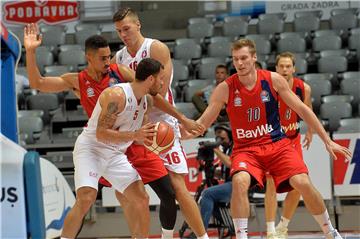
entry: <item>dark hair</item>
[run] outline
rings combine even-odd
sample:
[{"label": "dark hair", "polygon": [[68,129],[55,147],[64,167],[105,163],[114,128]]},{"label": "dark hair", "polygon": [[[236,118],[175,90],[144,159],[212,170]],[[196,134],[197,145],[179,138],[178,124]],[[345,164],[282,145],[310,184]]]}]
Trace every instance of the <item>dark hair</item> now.
[{"label": "dark hair", "polygon": [[140,81],[144,81],[151,75],[156,75],[161,71],[159,70],[164,69],[164,66],[158,61],[154,59],[150,58],[146,58],[142,60],[141,60],[137,67],[135,75],[135,78]]},{"label": "dark hair", "polygon": [[89,50],[96,50],[100,48],[108,47],[109,45],[106,39],[103,37],[99,35],[94,35],[89,37],[88,37],[85,42],[85,52],[87,52]]},{"label": "dark hair", "polygon": [[227,74],[229,74],[228,68],[223,64],[220,64],[216,66],[216,71],[218,68],[222,68],[225,69]]},{"label": "dark hair", "polygon": [[258,61],[256,61],[255,64],[255,68],[260,69],[262,69],[262,64]]},{"label": "dark hair", "polygon": [[227,134],[229,138],[230,141],[234,140],[232,138],[232,131],[230,125],[228,123],[222,122],[224,123],[219,123],[214,126],[214,131],[216,132],[218,130],[224,130]]},{"label": "dark hair", "polygon": [[126,8],[120,8],[113,16],[113,22],[121,21],[122,20],[127,16],[129,16],[137,20],[139,19],[137,13],[132,9],[128,7],[124,7]]}]

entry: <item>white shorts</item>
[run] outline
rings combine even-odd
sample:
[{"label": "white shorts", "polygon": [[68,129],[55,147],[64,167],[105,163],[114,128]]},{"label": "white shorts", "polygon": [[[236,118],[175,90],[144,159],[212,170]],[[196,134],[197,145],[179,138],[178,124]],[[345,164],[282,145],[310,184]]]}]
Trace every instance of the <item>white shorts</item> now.
[{"label": "white shorts", "polygon": [[187,164],[186,155],[183,149],[179,139],[180,138],[176,137],[174,143],[173,147],[167,152],[165,154],[161,154],[159,155],[163,160],[165,167],[170,171],[180,174],[187,174],[188,172],[188,168]]},{"label": "white shorts", "polygon": [[75,189],[77,190],[82,187],[87,186],[98,190],[98,179],[102,176],[110,182],[115,189],[122,193],[123,193],[130,184],[141,179],[137,172],[128,161],[126,156],[123,152],[110,147],[106,147],[87,137],[81,134],[76,141],[73,153],[73,158],[75,169],[75,173],[74,177],[75,181]]}]

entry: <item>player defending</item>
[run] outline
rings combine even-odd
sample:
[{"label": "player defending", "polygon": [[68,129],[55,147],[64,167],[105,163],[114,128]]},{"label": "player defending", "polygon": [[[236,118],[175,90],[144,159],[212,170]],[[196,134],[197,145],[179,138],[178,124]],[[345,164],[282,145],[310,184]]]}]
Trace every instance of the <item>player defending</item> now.
[{"label": "player defending", "polygon": [[[161,90],[160,94],[173,105],[174,101],[170,87],[173,73],[172,64],[168,47],[163,43],[157,40],[146,38],[140,33],[141,25],[137,13],[133,10],[129,8],[124,8],[119,10],[114,14],[113,19],[114,24],[119,37],[126,46],[118,51],[112,61],[126,65],[135,70],[138,64],[142,59],[150,57],[159,61],[164,65],[164,86]],[[165,154],[160,155],[163,160],[166,167],[168,169],[172,184],[175,191],[176,198],[179,203],[181,211],[184,215],[186,220],[198,238],[208,238],[201,217],[199,210],[195,201],[188,191],[185,184],[184,177],[188,172],[186,160],[180,141],[180,135],[178,123],[176,119],[157,110],[149,111],[149,118],[151,122],[165,121],[173,127],[176,137],[173,148]],[[172,238],[175,221],[170,225],[166,225],[166,229],[162,223],[162,237]]]},{"label": "player defending", "polygon": [[127,198],[136,202],[136,206],[131,209],[142,213],[138,220],[140,223],[141,230],[140,238],[148,238],[149,222],[148,198],[143,184],[137,172],[128,161],[125,152],[134,140],[146,142],[150,140],[147,138],[155,135],[154,125],[149,123],[142,126],[147,108],[146,94],[156,95],[163,85],[160,76],[160,72],[163,67],[160,63],[152,59],[148,59],[140,63],[136,72],[135,81],[131,83],[117,84],[103,91],[100,96],[86,127],[77,139],[74,149],[74,153],[76,200],[75,204],[65,218],[64,226],[62,236],[66,238],[74,238],[76,235],[75,227],[79,227],[83,218],[96,199],[98,186],[98,181],[101,175],[105,177],[113,186],[118,191],[124,194]]},{"label": "player defending", "polygon": [[[267,238],[277,238],[282,239],[288,237],[287,232],[287,227],[289,222],[296,210],[300,197],[300,193],[295,190],[288,192],[283,204],[282,217],[277,227],[275,229],[275,223],[277,204],[276,189],[271,175],[267,176],[265,202],[265,210],[267,226]],[[276,72],[283,76],[287,81],[291,90],[312,110],[311,95],[311,90],[310,86],[302,81],[301,79],[294,77],[295,70],[295,56],[290,52],[285,52],[278,55],[276,59]],[[279,107],[281,126],[287,137],[291,140],[294,147],[303,160],[301,145],[301,136],[299,132],[300,131],[299,127],[300,117],[279,98]],[[308,149],[312,140],[312,130],[309,128],[306,133],[303,141],[305,149]]]},{"label": "player defending", "polygon": [[343,154],[347,157],[351,156],[349,150],[333,142],[329,137],[311,109],[302,102],[291,90],[285,78],[277,73],[264,70],[255,70],[256,50],[254,42],[248,39],[241,39],[234,42],[231,49],[233,63],[237,72],[222,83],[217,86],[211,97],[209,106],[199,120],[205,127],[209,127],[217,117],[221,109],[225,104],[230,121],[234,142],[234,148],[231,156],[232,164],[231,170],[233,186],[231,204],[231,210],[237,239],[247,238],[247,233],[249,210],[248,188],[256,183],[263,187],[264,172],[269,172],[273,177],[277,192],[285,192],[294,189],[302,195],[307,208],[319,224],[327,238],[342,238],[338,232],[333,228],[323,200],[319,192],[315,189],[310,180],[307,168],[303,161],[281,129],[278,105],[278,96],[306,122],[319,135],[332,158],[336,159],[335,152]]}]

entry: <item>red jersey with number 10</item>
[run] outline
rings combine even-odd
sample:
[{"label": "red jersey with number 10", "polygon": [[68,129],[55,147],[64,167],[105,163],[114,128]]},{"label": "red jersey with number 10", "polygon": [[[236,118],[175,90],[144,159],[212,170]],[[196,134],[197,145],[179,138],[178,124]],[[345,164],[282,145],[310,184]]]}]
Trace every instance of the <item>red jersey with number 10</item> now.
[{"label": "red jersey with number 10", "polygon": [[257,70],[257,80],[255,86],[250,90],[247,89],[241,84],[237,74],[235,74],[226,79],[229,89],[229,96],[226,109],[230,120],[234,142],[234,151],[249,146],[262,145],[277,141],[285,137],[285,135],[281,129],[279,116],[278,103],[278,96],[272,85],[271,72],[264,70]]},{"label": "red jersey with number 10", "polygon": [[[289,138],[294,138],[298,136],[299,131],[300,127],[299,128],[300,117],[289,107],[286,104],[280,97],[279,100],[280,117],[282,129]],[[292,91],[299,97],[301,101],[304,101],[305,92],[304,89],[304,83],[301,79],[297,78],[294,78],[293,81]]]},{"label": "red jersey with number 10", "polygon": [[120,83],[124,83],[125,82],[118,68],[117,64],[110,64],[108,73],[104,75],[102,80],[99,82],[96,81],[89,76],[86,69],[80,72],[78,76],[79,81],[80,101],[81,104],[85,110],[90,119],[92,113],[94,109],[99,96],[102,92],[104,90],[110,86]]}]

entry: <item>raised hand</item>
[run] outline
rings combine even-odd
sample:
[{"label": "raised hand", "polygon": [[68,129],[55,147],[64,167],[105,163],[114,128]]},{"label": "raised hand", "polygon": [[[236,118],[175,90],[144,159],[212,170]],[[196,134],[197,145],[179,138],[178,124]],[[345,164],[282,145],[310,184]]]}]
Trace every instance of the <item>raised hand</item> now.
[{"label": "raised hand", "polygon": [[156,135],[155,124],[151,123],[146,123],[148,124],[143,125],[139,130],[135,131],[134,138],[135,141],[140,141],[149,144],[153,143],[152,142],[153,137]]},{"label": "raised hand", "polygon": [[330,155],[332,159],[336,160],[337,158],[335,153],[339,153],[345,155],[345,162],[348,162],[349,160],[352,156],[351,152],[346,148],[332,141],[331,140],[329,144],[326,144],[326,148]]},{"label": "raised hand", "polygon": [[35,49],[41,44],[42,40],[42,36],[39,32],[39,30],[37,24],[31,23],[32,24],[27,24],[27,25],[24,29],[24,46],[26,50],[33,50]]}]

